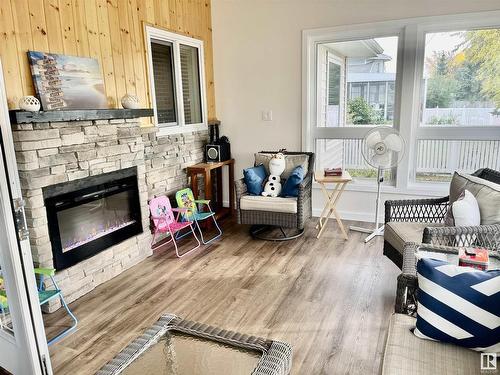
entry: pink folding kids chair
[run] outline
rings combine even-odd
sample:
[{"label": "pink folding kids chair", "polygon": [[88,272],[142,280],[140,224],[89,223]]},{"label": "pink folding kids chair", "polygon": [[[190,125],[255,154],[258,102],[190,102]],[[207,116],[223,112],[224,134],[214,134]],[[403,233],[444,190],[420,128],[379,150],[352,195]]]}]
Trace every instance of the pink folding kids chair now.
[{"label": "pink folding kids chair", "polygon": [[[165,243],[168,243],[173,240],[177,257],[182,257],[190,253],[200,247],[200,243],[192,227],[193,221],[179,221],[180,214],[190,210],[186,208],[172,208],[169,199],[165,196],[160,196],[150,200],[149,205],[151,215],[154,225],[154,232],[151,244],[151,248],[154,249],[154,243],[157,233],[168,233],[170,236],[170,240]],[[178,247],[175,238],[175,233],[187,227],[189,227],[193,235],[197,242],[197,246],[190,250],[180,255],[178,251]],[[175,217],[173,212],[177,212],[177,217]]]}]

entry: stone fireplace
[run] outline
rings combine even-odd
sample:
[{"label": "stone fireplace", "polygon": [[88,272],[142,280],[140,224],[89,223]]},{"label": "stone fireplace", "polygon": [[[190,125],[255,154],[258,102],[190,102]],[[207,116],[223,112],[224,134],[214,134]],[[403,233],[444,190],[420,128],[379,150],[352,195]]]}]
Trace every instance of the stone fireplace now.
[{"label": "stone fireplace", "polygon": [[[168,194],[187,185],[186,166],[199,162],[203,159],[203,148],[207,138],[207,131],[193,132],[172,136],[158,137],[156,127],[141,127],[138,118],[114,118],[109,120],[86,120],[16,123],[12,121],[13,136],[22,190],[26,203],[26,213],[33,259],[37,266],[56,268],[56,279],[66,298],[67,302],[71,302],[151,255],[148,204],[148,199],[159,194]],[[55,301],[47,307],[49,312],[59,309],[59,302]]]}]

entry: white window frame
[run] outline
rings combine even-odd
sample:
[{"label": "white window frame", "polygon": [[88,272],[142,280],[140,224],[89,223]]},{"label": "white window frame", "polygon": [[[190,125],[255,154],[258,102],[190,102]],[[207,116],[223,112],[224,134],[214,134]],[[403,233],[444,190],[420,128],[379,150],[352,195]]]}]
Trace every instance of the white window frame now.
[{"label": "white window frame", "polygon": [[[202,40],[189,37],[150,26],[145,26],[145,33],[148,67],[149,91],[154,113],[154,124],[159,127],[159,136],[183,133],[195,131],[206,130],[208,126],[205,68],[204,53],[204,44]],[[151,45],[153,39],[162,42],[172,43],[175,98],[175,104],[177,119],[176,123],[159,123],[157,113]],[[181,68],[180,53],[180,44],[197,48],[198,54],[200,85],[202,122],[194,124],[187,124],[185,123]]]},{"label": "white window frame", "polygon": [[[403,27],[399,24],[385,23],[382,25],[376,24],[364,25],[358,28],[349,26],[342,26],[333,28],[303,31],[303,44],[307,50],[305,52],[309,59],[305,61],[303,65],[306,70],[307,77],[303,83],[303,88],[309,88],[318,93],[317,82],[318,63],[316,62],[318,46],[326,42],[331,43],[376,38],[398,36],[398,57],[401,55],[403,34]],[[303,127],[303,149],[314,152],[316,139],[361,139],[372,128],[378,125],[358,125],[335,127],[320,127],[315,125],[319,122],[312,123],[307,115],[309,111],[313,110],[311,117],[319,121],[318,110],[319,108],[316,102],[316,97],[310,93],[306,92],[306,101],[313,104],[314,108],[303,108],[303,114],[308,118],[306,121],[307,125]],[[397,110],[399,107],[399,93],[402,76],[402,63],[401,58],[398,58],[396,73],[395,92],[394,115],[393,127],[399,129]],[[366,185],[370,188],[374,185],[370,182],[366,181],[356,185]]]},{"label": "white window frame", "polygon": [[[421,80],[425,48],[425,34],[431,32],[464,30],[476,28],[500,27],[500,11],[483,12],[444,16],[423,17],[390,21],[333,27],[303,31],[302,38],[302,149],[308,151],[314,151],[316,139],[339,139],[362,138],[372,126],[329,128],[316,126],[318,108],[316,103],[317,85],[317,50],[318,44],[392,36],[398,36],[398,56],[395,91],[394,118],[393,125],[407,142],[407,149],[403,159],[397,168],[394,186],[384,186],[383,190],[387,192],[407,194],[434,195],[446,192],[448,184],[438,183],[416,183],[412,177],[416,162],[416,148],[418,139],[464,139],[471,140],[500,139],[500,127],[420,127],[419,122]],[[352,184],[347,190],[364,191],[375,191],[375,185]]]},{"label": "white window frame", "polygon": [[[449,32],[482,28],[500,28],[500,12],[486,12],[475,18],[469,19],[470,14],[464,19],[461,17],[452,17],[444,22],[430,22],[417,25],[416,37],[417,49],[415,60],[414,95],[413,107],[415,112],[412,121],[412,128],[415,139],[409,173],[410,180],[408,185],[418,187],[424,187],[427,185],[443,185],[447,187],[449,183],[424,183],[416,181],[417,144],[419,140],[461,140],[482,141],[492,139],[500,139],[500,128],[498,127],[484,125],[472,126],[446,126],[440,125],[422,126],[421,119],[422,104],[420,99],[424,89],[422,83],[425,55],[425,42],[427,33]],[[491,17],[490,13],[497,13],[496,16]]]}]

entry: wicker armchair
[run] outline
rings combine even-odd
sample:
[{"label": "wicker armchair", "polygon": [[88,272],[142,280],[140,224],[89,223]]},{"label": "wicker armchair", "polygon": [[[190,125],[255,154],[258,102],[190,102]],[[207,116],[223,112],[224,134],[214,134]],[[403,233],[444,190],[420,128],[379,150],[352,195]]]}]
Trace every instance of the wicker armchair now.
[{"label": "wicker armchair", "polygon": [[[271,208],[268,210],[256,210],[242,209],[241,204],[242,197],[247,196],[247,187],[243,179],[235,180],[236,197],[237,219],[238,224],[248,224],[252,225],[250,232],[254,237],[269,240],[286,240],[295,238],[303,234],[305,222],[312,214],[312,185],[314,169],[314,161],[315,157],[314,153],[306,152],[291,152],[285,151],[285,155],[308,155],[308,171],[299,187],[299,192],[296,203],[296,212],[281,212]],[[265,237],[258,234],[270,227],[276,227],[280,229],[282,237]],[[292,235],[286,234],[283,228],[293,228],[297,231]],[[261,153],[276,153],[269,151],[261,151]],[[281,198],[271,198],[275,200]]]},{"label": "wicker armchair", "polygon": [[[403,265],[403,248],[406,242],[419,242],[436,245],[447,246],[464,246],[472,244],[494,250],[498,250],[500,246],[500,224],[469,227],[443,227],[445,216],[449,207],[449,196],[440,198],[432,199],[400,200],[389,200],[385,202],[385,215],[384,254],[390,259],[401,269]],[[487,168],[476,171],[473,175],[480,178],[500,184],[500,172]],[[408,230],[407,223],[412,223],[410,233],[403,235],[398,235],[398,231]]]}]

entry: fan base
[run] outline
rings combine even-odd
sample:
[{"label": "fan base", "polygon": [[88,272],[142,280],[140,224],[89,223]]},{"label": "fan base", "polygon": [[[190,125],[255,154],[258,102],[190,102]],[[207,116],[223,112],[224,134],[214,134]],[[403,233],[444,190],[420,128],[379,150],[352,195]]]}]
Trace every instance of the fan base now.
[{"label": "fan base", "polygon": [[364,240],[365,244],[377,236],[383,236],[384,234],[384,225],[383,225],[378,228],[374,230],[372,229],[360,227],[352,226],[349,227],[350,230],[356,231],[364,233],[370,233]]}]

